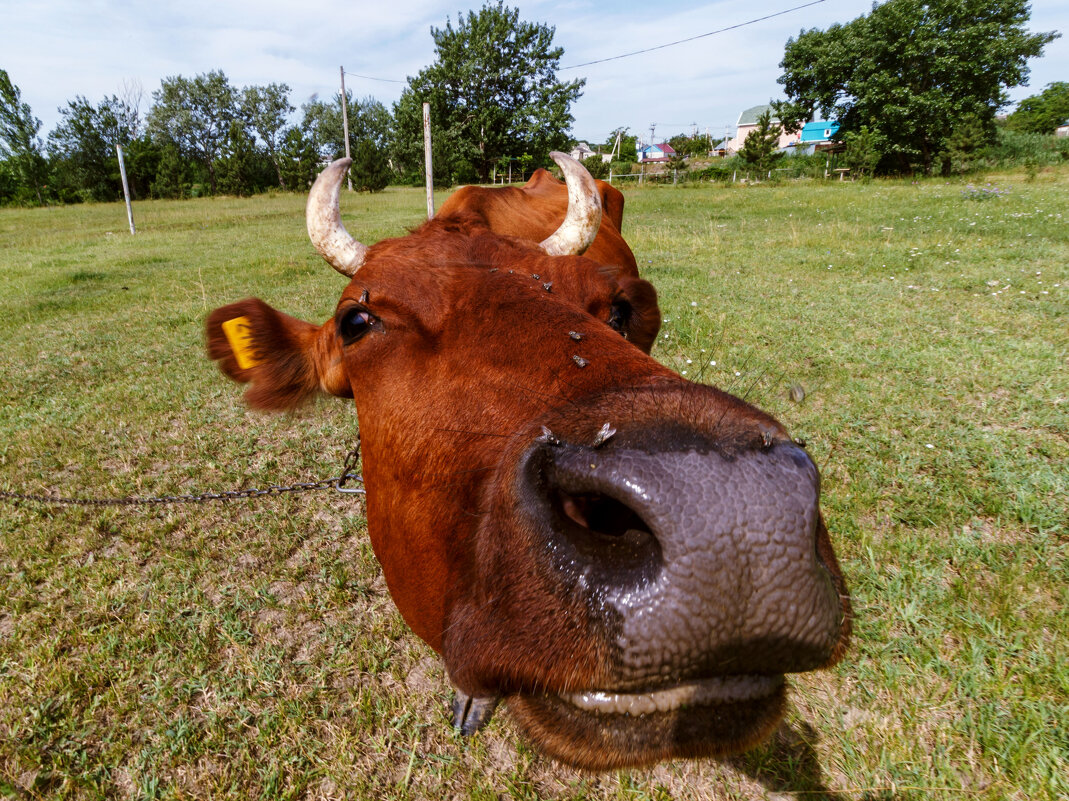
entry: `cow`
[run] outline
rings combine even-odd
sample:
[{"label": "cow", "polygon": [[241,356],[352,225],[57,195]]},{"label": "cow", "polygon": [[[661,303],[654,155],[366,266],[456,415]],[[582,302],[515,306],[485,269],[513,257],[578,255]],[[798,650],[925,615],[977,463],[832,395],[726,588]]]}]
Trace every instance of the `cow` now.
[{"label": "cow", "polygon": [[786,706],[786,674],[828,667],[843,657],[851,630],[850,598],[819,508],[820,474],[803,447],[773,417],[717,388],[688,381],[647,355],[660,321],[654,290],[638,277],[633,255],[619,234],[623,199],[564,154],[552,154],[566,176],[564,186],[544,173],[521,189],[462,188],[429,220],[406,235],[365,246],[349,235],[340,219],[338,192],[349,160],[337,161],[322,173],[309,195],[307,218],[311,240],[327,261],[349,279],[332,317],[318,326],[291,317],[253,298],[216,309],[207,320],[208,352],[228,377],[247,384],[246,401],[259,410],[289,409],[318,393],[353,399],[359,424],[368,532],[393,600],[410,629],[440,655],[454,691],[454,726],[469,735],[485,724],[502,698],[523,734],[548,756],[589,771],[648,765],[667,759],[728,755],[750,748],[774,730]]}]

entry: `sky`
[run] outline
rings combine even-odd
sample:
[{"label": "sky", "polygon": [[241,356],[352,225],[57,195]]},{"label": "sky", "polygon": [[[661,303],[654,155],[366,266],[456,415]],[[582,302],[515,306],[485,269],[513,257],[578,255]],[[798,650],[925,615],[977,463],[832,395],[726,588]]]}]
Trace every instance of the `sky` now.
[{"label": "sky", "polygon": [[[407,78],[434,61],[430,29],[483,4],[483,0],[399,0],[392,2],[319,0],[0,0],[0,63],[42,124],[42,139],[60,120],[59,108],[80,94],[95,103],[130,86],[142,90],[141,113],[147,112],[162,78],[221,69],[236,87],[286,82],[293,106],[339,91],[339,66],[345,66],[347,87],[358,97],[372,96],[389,106],[399,97]],[[733,30],[635,56],[573,69],[567,67],[697,36],[802,5],[808,0],[759,0],[755,2],[659,2],[571,0],[506,0],[526,20],[555,26],[554,44],[563,47],[560,79],[586,78],[583,96],[572,106],[574,137],[594,143],[603,142],[615,128],[625,126],[647,140],[652,125],[657,142],[680,132],[732,133],[741,110],[782,97],[777,79],[785,42],[801,30],[845,23],[872,10],[871,0],[829,0]],[[1030,85],[1009,90],[1013,102],[1039,92],[1048,82],[1069,81],[1069,35],[1049,43],[1042,58],[1030,60]],[[1069,1],[1033,0],[1030,30],[1069,32]]]}]

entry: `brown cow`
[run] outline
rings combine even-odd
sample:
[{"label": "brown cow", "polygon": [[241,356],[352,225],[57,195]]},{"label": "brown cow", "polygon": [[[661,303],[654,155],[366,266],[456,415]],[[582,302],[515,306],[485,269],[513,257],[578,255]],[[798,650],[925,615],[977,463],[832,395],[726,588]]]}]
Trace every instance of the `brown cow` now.
[{"label": "brown cow", "polygon": [[217,309],[208,320],[209,350],[228,376],[252,384],[245,396],[255,408],[286,409],[319,391],[354,399],[360,424],[369,535],[393,598],[410,628],[441,655],[456,691],[456,725],[467,734],[484,724],[502,696],[522,729],[546,754],[589,770],[647,764],[666,758],[729,754],[750,747],[774,728],[785,705],[785,674],[827,666],[841,658],[850,632],[848,595],[820,514],[818,472],[806,453],[771,416],[717,389],[688,382],[625,340],[638,315],[613,318],[614,303],[649,308],[626,298],[619,280],[640,281],[621,266],[565,253],[590,245],[597,225],[575,209],[587,206],[596,216],[602,195],[580,165],[555,153],[566,173],[571,201],[562,228],[536,244],[550,215],[565,215],[560,193],[542,176],[527,195],[505,190],[512,213],[503,222],[489,195],[466,189],[411,235],[365,247],[348,236],[340,222],[336,195],[348,162],[337,162],[321,176],[309,199],[309,232],[328,262],[351,278],[332,319],[317,327],[285,315],[254,299]]}]

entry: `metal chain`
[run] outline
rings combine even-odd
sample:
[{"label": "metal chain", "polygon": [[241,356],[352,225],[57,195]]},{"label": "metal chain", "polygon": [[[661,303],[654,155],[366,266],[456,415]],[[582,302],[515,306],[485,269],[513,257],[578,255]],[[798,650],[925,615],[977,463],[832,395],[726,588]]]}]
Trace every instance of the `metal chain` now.
[{"label": "metal chain", "polygon": [[93,507],[158,505],[183,503],[192,504],[213,501],[226,501],[334,488],[340,492],[358,494],[366,494],[362,487],[346,488],[345,484],[351,480],[363,484],[362,475],[350,472],[359,460],[359,440],[357,446],[346,455],[341,474],[337,477],[310,482],[287,485],[272,485],[263,489],[253,488],[237,490],[166,496],[130,496],[118,498],[78,498],[6,491],[0,490],[0,500],[23,501],[43,504],[89,506]]}]

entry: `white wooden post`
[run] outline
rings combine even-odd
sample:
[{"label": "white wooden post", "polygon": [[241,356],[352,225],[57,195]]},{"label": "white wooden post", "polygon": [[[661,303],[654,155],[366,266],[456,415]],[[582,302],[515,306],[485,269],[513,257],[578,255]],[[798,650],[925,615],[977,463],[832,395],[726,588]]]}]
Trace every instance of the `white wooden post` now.
[{"label": "white wooden post", "polygon": [[423,120],[425,155],[426,188],[427,204],[427,216],[430,220],[434,215],[433,184],[433,171],[432,150],[431,129],[429,111],[429,103],[423,102]]},{"label": "white wooden post", "polygon": [[[340,66],[341,84],[341,93],[343,116],[343,123],[345,152],[346,158],[351,158],[350,149],[349,131],[347,111],[347,99],[345,90],[344,73],[344,67]],[[353,188],[352,184],[351,173],[347,171],[348,189],[351,192]]]},{"label": "white wooden post", "polygon": [[118,158],[128,220],[131,234],[136,234],[132,211],[130,196],[124,162],[123,150],[121,144],[117,144],[116,147]]}]

